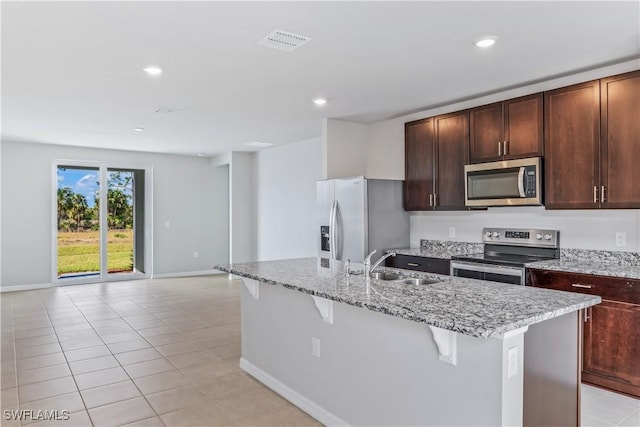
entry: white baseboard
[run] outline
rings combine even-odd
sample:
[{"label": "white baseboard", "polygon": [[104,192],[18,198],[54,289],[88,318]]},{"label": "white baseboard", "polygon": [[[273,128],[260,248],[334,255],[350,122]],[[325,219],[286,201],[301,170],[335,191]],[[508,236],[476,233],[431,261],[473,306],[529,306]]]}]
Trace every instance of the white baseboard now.
[{"label": "white baseboard", "polygon": [[258,380],[307,413],[322,423],[327,426],[348,426],[349,424],[301,394],[286,385],[254,365],[242,357],[240,360],[240,368]]},{"label": "white baseboard", "polygon": [[153,279],[166,278],[186,277],[195,276],[211,275],[218,274],[222,274],[219,271],[211,269],[211,270],[196,271],[186,272],[166,273],[154,274],[150,277]]},{"label": "white baseboard", "polygon": [[0,293],[8,292],[21,291],[34,290],[48,288],[55,286],[51,283],[38,283],[36,284],[30,284],[10,286],[0,286]]}]

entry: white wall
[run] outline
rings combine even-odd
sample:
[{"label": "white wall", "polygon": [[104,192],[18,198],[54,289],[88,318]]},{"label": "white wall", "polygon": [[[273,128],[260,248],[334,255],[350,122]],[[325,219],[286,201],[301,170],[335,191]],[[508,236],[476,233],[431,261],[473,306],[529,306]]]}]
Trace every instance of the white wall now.
[{"label": "white wall", "polygon": [[257,224],[256,230],[257,238],[257,260],[265,260],[317,256],[316,195],[316,181],[322,178],[322,138],[315,138],[306,141],[270,148],[255,153],[255,177]]},{"label": "white wall", "polygon": [[[458,241],[481,242],[483,227],[544,228],[561,230],[561,248],[575,248],[605,250],[640,251],[640,210],[551,210],[546,210],[542,207],[504,207],[502,208],[491,208],[487,211],[457,212],[434,212],[412,213],[410,220],[410,243],[412,247],[418,247],[421,239],[450,240]],[[616,247],[616,232],[627,232],[627,247]],[[455,238],[449,238],[449,227],[455,227]]]},{"label": "white wall", "polygon": [[230,168],[229,163],[217,166],[213,166],[211,186],[207,189],[214,198],[212,226],[212,232],[214,236],[217,236],[213,251],[212,259],[213,265],[228,264],[230,261],[230,230],[229,226],[230,222],[230,175],[229,177]]},{"label": "white wall", "polygon": [[326,119],[323,121],[322,138],[322,148],[323,146],[322,158],[323,178],[334,178],[358,176],[362,176],[367,174],[367,155],[369,136],[369,125],[333,119]]},{"label": "white wall", "polygon": [[[517,207],[519,208],[493,208],[488,211],[470,212],[443,212],[413,213],[411,219],[411,245],[417,247],[421,238],[480,242],[482,226],[545,227],[562,230],[561,246],[567,248],[636,251],[640,251],[640,210],[590,210],[546,211],[542,208]],[[444,106],[440,106],[389,120],[371,124],[367,154],[366,175],[371,178],[392,179],[404,179],[404,123],[410,121],[460,110],[516,97],[634,70],[638,67],[638,61],[629,61],[624,63],[533,84],[523,87]],[[615,247],[615,231],[627,232],[628,247]],[[448,237],[448,229],[452,226],[456,228],[456,236],[453,240]]]},{"label": "white wall", "polygon": [[255,261],[257,256],[256,245],[256,229],[254,175],[254,153],[231,152],[230,175],[231,196],[230,203],[231,207],[230,212],[231,246],[230,261],[234,263]]},{"label": "white wall", "polygon": [[[52,164],[56,159],[98,161],[104,161],[129,167],[153,167],[153,275],[176,274],[211,270],[217,238],[213,231],[215,195],[208,191],[212,178],[212,169],[208,160],[192,157],[41,144],[21,143],[2,141],[2,225],[2,274],[1,283],[3,290],[12,286],[46,284],[51,282],[52,234]],[[199,258],[194,258],[193,251],[199,252]],[[164,228],[168,220],[170,227]]]}]

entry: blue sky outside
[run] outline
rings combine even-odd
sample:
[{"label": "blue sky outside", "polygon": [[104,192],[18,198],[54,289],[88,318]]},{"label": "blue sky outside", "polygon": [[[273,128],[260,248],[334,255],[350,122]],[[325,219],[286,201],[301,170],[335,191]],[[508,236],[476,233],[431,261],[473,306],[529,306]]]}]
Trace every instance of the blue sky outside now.
[{"label": "blue sky outside", "polygon": [[76,193],[84,195],[89,207],[93,207],[98,188],[99,188],[99,173],[98,169],[66,169],[59,167],[57,171],[58,188],[68,187]]}]

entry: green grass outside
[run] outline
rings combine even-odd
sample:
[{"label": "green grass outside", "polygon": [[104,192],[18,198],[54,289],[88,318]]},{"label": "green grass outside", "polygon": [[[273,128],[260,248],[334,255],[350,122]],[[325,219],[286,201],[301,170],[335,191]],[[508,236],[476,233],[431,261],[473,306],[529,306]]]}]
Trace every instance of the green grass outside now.
[{"label": "green grass outside", "polygon": [[[58,275],[72,273],[100,271],[99,233],[95,230],[85,232],[58,232]],[[133,230],[108,230],[107,257],[107,267],[109,272],[129,272],[133,270]]]}]

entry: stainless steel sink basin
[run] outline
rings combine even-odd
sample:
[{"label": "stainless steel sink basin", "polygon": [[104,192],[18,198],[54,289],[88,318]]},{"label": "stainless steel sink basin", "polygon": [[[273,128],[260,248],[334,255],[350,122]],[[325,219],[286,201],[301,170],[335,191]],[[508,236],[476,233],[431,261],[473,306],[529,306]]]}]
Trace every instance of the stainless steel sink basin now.
[{"label": "stainless steel sink basin", "polygon": [[377,272],[369,274],[371,279],[388,281],[402,279],[405,277],[394,273]]},{"label": "stainless steel sink basin", "polygon": [[402,280],[403,285],[404,284],[411,285],[425,285],[437,283],[441,280],[426,279],[422,278],[409,278]]}]

